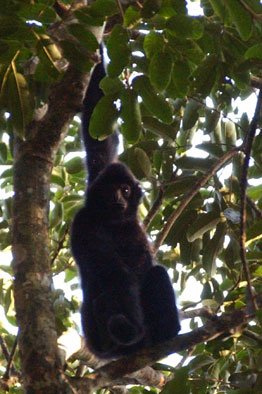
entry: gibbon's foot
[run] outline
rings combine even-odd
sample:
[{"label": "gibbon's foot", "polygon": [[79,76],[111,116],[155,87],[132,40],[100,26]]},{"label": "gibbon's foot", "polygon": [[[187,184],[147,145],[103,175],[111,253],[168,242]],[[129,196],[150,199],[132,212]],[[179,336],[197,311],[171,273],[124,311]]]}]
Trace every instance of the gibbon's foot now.
[{"label": "gibbon's foot", "polygon": [[109,319],[108,326],[108,330],[115,342],[121,345],[128,346],[136,343],[141,340],[144,335],[142,328],[138,327],[133,324],[122,314],[116,314]]}]

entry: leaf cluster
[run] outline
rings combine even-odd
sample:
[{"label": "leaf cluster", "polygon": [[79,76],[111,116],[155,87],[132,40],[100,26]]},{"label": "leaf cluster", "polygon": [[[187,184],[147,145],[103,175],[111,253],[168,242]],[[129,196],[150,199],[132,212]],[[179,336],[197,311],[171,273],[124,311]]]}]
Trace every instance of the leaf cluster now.
[{"label": "leaf cluster", "polygon": [[[139,4],[131,2],[119,9],[119,2],[111,0],[97,0],[90,5],[74,10],[74,23],[67,24],[54,10],[52,1],[2,1],[0,5],[2,14],[0,28],[0,154],[2,203],[0,213],[0,242],[2,251],[10,249],[11,239],[13,142],[14,135],[24,139],[30,138],[30,125],[37,120],[36,115],[48,101],[48,97],[54,83],[61,81],[68,65],[89,73],[95,59],[94,54],[99,45],[92,29],[113,17],[118,19],[104,39],[109,58],[108,76],[100,83],[105,95],[94,111],[90,127],[92,136],[102,139],[111,134],[117,124],[123,136],[123,150],[119,159],[127,164],[137,178],[143,182],[145,194],[141,208],[141,219],[147,219],[149,235],[153,241],[162,231],[171,215],[180,205],[186,195],[197,186],[199,180],[225,153],[242,144],[249,130],[251,118],[250,112],[241,113],[237,103],[252,95],[252,77],[261,78],[261,23],[262,5],[255,0],[201,0],[203,15],[189,16],[185,0],[147,0]],[[183,310],[201,303],[213,313],[236,310],[249,305],[245,290],[246,283],[239,255],[240,180],[244,153],[240,150],[228,165],[222,165],[222,173],[210,177],[209,182],[201,187],[170,229],[158,254],[158,261],[171,270],[173,279],[182,294],[189,279],[193,278],[202,285],[202,293],[182,303]],[[233,338],[218,339],[195,347],[190,355],[194,357],[188,364],[174,373],[173,379],[164,389],[163,393],[257,393],[261,386],[261,312],[257,313],[253,324]],[[51,198],[49,224],[50,240],[50,255],[54,277],[62,273],[72,292],[77,289],[77,273],[69,248],[69,232],[72,217],[82,204],[85,190],[85,172],[81,152],[79,124],[75,119],[58,151],[51,179]],[[262,217],[262,151],[261,134],[258,130],[254,143],[249,172],[247,219],[247,258],[253,286],[257,294],[261,294],[262,260],[261,225]],[[54,289],[53,296],[57,330],[59,334],[74,324],[70,315],[78,310],[79,301],[63,290]],[[15,325],[11,279],[11,269],[0,266],[0,302],[10,323]],[[13,342],[13,335],[2,327],[1,332],[10,348]],[[54,32],[58,26],[64,26],[66,34],[59,41]],[[192,317],[189,328],[195,329],[202,321]],[[151,391],[142,387],[133,387],[128,391],[135,393]],[[193,144],[197,149],[193,156],[190,149]],[[153,204],[158,201],[158,209],[153,211]],[[19,369],[19,362],[17,358],[14,365]],[[70,8],[70,2],[63,3]],[[1,355],[1,365],[5,362]]]}]

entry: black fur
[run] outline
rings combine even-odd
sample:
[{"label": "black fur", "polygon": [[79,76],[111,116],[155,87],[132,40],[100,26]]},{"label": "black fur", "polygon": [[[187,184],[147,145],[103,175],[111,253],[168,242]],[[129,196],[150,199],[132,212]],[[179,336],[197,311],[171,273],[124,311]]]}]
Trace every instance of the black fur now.
[{"label": "black fur", "polygon": [[[83,125],[84,140],[87,148],[89,180],[84,207],[77,213],[73,222],[71,237],[72,252],[79,268],[83,293],[83,302],[81,314],[84,333],[89,347],[94,353],[103,358],[113,358],[128,354],[146,345],[152,345],[174,337],[180,328],[174,292],[166,270],[160,266],[153,266],[150,248],[145,232],[139,222],[137,214],[138,207],[142,194],[140,184],[123,164],[117,163],[110,164],[114,157],[117,141],[115,137],[109,137],[103,145],[92,139],[88,134],[88,122]],[[95,97],[99,98],[97,87],[100,79],[97,65],[86,96],[84,119],[90,119],[90,112],[95,104]],[[88,102],[87,97],[91,99],[91,109],[87,109]],[[99,163],[98,167],[93,168],[94,162]]]},{"label": "black fur", "polygon": [[103,60],[101,63],[97,64],[93,72],[85,97],[83,104],[82,123],[82,132],[85,148],[87,152],[87,159],[88,179],[89,185],[108,164],[113,162],[116,155],[118,143],[118,136],[116,132],[104,140],[100,141],[92,138],[89,133],[89,125],[91,116],[96,105],[103,96],[103,92],[99,86],[99,82],[105,77],[105,69],[104,69]]}]

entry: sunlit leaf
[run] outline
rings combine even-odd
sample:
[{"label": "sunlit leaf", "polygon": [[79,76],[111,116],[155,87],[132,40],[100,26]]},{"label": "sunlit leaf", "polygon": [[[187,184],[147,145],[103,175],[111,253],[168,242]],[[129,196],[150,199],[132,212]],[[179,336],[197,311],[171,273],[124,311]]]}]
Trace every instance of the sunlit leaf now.
[{"label": "sunlit leaf", "polygon": [[212,212],[204,213],[200,214],[193,224],[188,228],[187,233],[187,237],[188,241],[192,242],[196,239],[202,236],[205,232],[210,231],[210,230],[215,228],[217,224],[221,221],[221,217],[219,212],[211,211]]},{"label": "sunlit leaf", "polygon": [[156,115],[159,119],[165,123],[172,123],[172,107],[169,102],[166,101],[162,95],[158,94],[154,89],[150,82],[149,78],[145,76],[139,76],[133,79],[132,84],[137,93],[141,96],[145,105],[152,114]]},{"label": "sunlit leaf", "polygon": [[131,143],[137,142],[141,133],[142,129],[142,125],[141,116],[140,106],[138,102],[137,95],[134,90],[127,89],[122,92],[121,97],[121,110],[120,114],[123,121],[121,125],[121,129],[124,136],[127,141]]},{"label": "sunlit leaf", "polygon": [[232,19],[241,37],[244,41],[247,41],[250,37],[253,31],[253,22],[250,14],[243,6],[238,0],[228,0],[224,3],[228,9]]},{"label": "sunlit leaf", "polygon": [[93,138],[102,139],[111,134],[112,134],[115,128],[115,124],[118,117],[118,111],[115,104],[115,95],[108,95],[102,97],[95,109],[91,117],[89,130],[90,134]]}]

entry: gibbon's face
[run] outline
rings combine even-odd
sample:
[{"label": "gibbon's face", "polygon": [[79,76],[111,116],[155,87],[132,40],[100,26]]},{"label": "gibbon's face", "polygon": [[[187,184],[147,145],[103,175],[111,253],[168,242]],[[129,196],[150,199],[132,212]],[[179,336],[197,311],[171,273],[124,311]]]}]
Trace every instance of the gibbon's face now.
[{"label": "gibbon's face", "polygon": [[112,209],[116,213],[128,214],[129,212],[131,213],[137,209],[142,193],[141,188],[139,184],[122,183],[120,184],[113,184],[109,189],[107,195],[107,203],[108,207]]},{"label": "gibbon's face", "polygon": [[136,215],[137,210],[142,194],[142,190],[140,184],[123,164],[119,163],[114,163],[107,167],[99,177],[93,183],[87,193],[87,203],[90,209],[94,208],[97,212],[98,210],[110,220],[121,220],[124,218],[129,218]]}]

